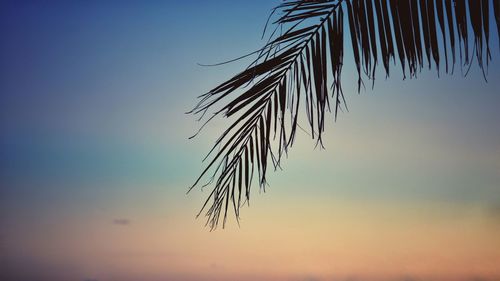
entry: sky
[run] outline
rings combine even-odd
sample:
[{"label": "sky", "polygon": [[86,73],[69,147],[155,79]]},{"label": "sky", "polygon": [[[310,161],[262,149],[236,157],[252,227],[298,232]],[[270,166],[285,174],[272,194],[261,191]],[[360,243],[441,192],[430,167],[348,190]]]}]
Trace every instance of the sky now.
[{"label": "sky", "polygon": [[201,125],[195,117],[184,114],[195,105],[197,97],[245,67],[245,60],[217,67],[198,66],[228,60],[261,47],[261,32],[269,12],[279,1],[1,1],[0,12],[0,280],[156,281],[263,280],[279,281],[370,280],[500,280],[500,97],[499,43],[495,35],[492,44],[492,61],[486,83],[476,65],[465,79],[460,74],[435,76],[435,70],[422,72],[416,80],[403,80],[397,70],[387,80],[380,74],[373,90],[358,92],[352,58],[347,56],[343,82],[349,110],[327,124],[323,151],[304,133],[298,132],[296,143],[283,163],[283,171],[269,172],[266,193],[254,190],[249,207],[242,208],[240,227],[232,219],[226,228],[211,232],[196,215],[210,189],[186,191],[203,169],[202,159],[224,127],[219,124],[210,125],[195,139],[187,140]]}]

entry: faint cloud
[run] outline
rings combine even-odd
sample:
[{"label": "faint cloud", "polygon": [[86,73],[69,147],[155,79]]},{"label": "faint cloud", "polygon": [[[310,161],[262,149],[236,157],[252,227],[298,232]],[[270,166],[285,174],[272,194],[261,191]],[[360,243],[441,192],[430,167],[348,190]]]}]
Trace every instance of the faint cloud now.
[{"label": "faint cloud", "polygon": [[500,202],[494,202],[496,203],[491,203],[489,204],[485,203],[483,209],[483,214],[488,217],[492,219],[500,222]]},{"label": "faint cloud", "polygon": [[112,223],[115,225],[123,226],[127,226],[130,225],[131,221],[129,219],[123,218],[115,218],[117,219],[113,219]]},{"label": "faint cloud", "polygon": [[494,206],[490,207],[490,214],[496,217],[499,217],[500,219],[500,204],[496,205],[492,205]]}]

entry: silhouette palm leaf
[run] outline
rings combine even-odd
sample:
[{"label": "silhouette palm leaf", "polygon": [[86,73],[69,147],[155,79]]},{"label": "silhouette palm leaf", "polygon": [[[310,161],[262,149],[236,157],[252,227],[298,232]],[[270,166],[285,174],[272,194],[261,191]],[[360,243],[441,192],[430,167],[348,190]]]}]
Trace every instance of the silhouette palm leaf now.
[{"label": "silhouette palm leaf", "polygon": [[207,166],[189,190],[198,185],[204,179],[214,186],[198,215],[205,212],[207,223],[213,230],[219,223],[222,216],[223,227],[226,222],[229,210],[233,210],[238,222],[240,215],[240,208],[249,201],[252,182],[256,180],[263,190],[266,185],[266,174],[270,163],[277,169],[283,156],[293,144],[298,126],[299,112],[304,111],[312,138],[322,147],[325,113],[332,111],[336,119],[339,110],[346,107],[341,82],[345,48],[352,48],[358,78],[357,87],[359,92],[365,78],[375,82],[376,67],[381,63],[387,77],[390,73],[390,60],[399,64],[404,78],[414,78],[426,66],[430,69],[434,67],[439,75],[440,67],[444,63],[444,72],[453,74],[457,59],[462,74],[466,75],[474,60],[486,76],[488,63],[491,59],[490,48],[490,14],[494,15],[498,32],[500,32],[500,0],[288,0],[278,5],[272,12],[270,17],[275,27],[264,47],[251,54],[257,57],[246,69],[200,97],[200,101],[190,113],[200,114],[202,120],[208,111],[213,114],[206,122],[217,116],[232,118],[232,123],[221,135],[205,159],[209,159]]}]

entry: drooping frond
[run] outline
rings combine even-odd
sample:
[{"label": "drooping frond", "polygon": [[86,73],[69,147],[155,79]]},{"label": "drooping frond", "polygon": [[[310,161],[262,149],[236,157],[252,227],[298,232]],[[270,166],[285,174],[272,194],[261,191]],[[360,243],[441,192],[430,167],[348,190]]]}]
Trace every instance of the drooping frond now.
[{"label": "drooping frond", "polygon": [[[425,67],[434,68],[439,72],[453,73],[457,62],[464,76],[474,60],[485,74],[490,59],[490,14],[494,15],[498,32],[500,32],[500,0],[289,0],[282,3],[273,10],[271,19],[275,27],[264,47],[254,53],[256,58],[246,69],[200,97],[200,101],[190,113],[205,115],[209,110],[212,115],[207,122],[216,116],[232,118],[232,123],[217,140],[206,158],[209,162],[190,190],[205,179],[214,186],[199,214],[205,212],[207,222],[213,230],[221,221],[225,225],[229,210],[233,210],[238,221],[242,205],[249,201],[252,183],[256,178],[260,188],[265,188],[268,164],[272,163],[274,169],[278,168],[282,157],[293,143],[298,126],[299,112],[304,111],[312,138],[321,146],[326,112],[333,112],[335,118],[345,103],[341,82],[345,48],[351,48],[358,77],[358,92],[364,83],[362,79],[375,80],[377,66],[381,63],[387,77],[390,73],[391,61],[400,65],[403,76],[413,78]],[[439,68],[444,64],[444,71]]]}]

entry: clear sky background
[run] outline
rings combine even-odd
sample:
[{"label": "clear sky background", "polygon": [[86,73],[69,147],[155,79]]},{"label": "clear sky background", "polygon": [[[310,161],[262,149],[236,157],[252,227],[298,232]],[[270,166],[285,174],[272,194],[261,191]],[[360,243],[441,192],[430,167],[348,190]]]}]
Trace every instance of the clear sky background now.
[{"label": "clear sky background", "polygon": [[0,274],[1,280],[124,280],[193,280],[417,280],[424,278],[439,280],[496,280],[500,279],[500,59],[496,34],[491,45],[493,59],[486,84],[475,64],[467,77],[443,75],[438,79],[434,72],[423,72],[417,80],[403,80],[396,66],[390,79],[379,78],[374,89],[357,94],[351,56],[347,56],[343,82],[350,110],[328,125],[325,141],[326,150],[314,149],[314,144],[305,133],[298,132],[298,141],[283,164],[285,170],[268,174],[270,186],[265,194],[254,191],[249,208],[243,208],[240,228],[232,221],[226,229],[211,232],[195,216],[209,190],[185,193],[204,166],[200,161],[223,128],[215,123],[193,140],[186,140],[199,126],[194,117],[183,114],[195,104],[196,98],[245,66],[245,61],[214,68],[199,67],[197,63],[216,63],[260,48],[260,36],[269,11],[278,1],[2,1],[0,7]]}]

